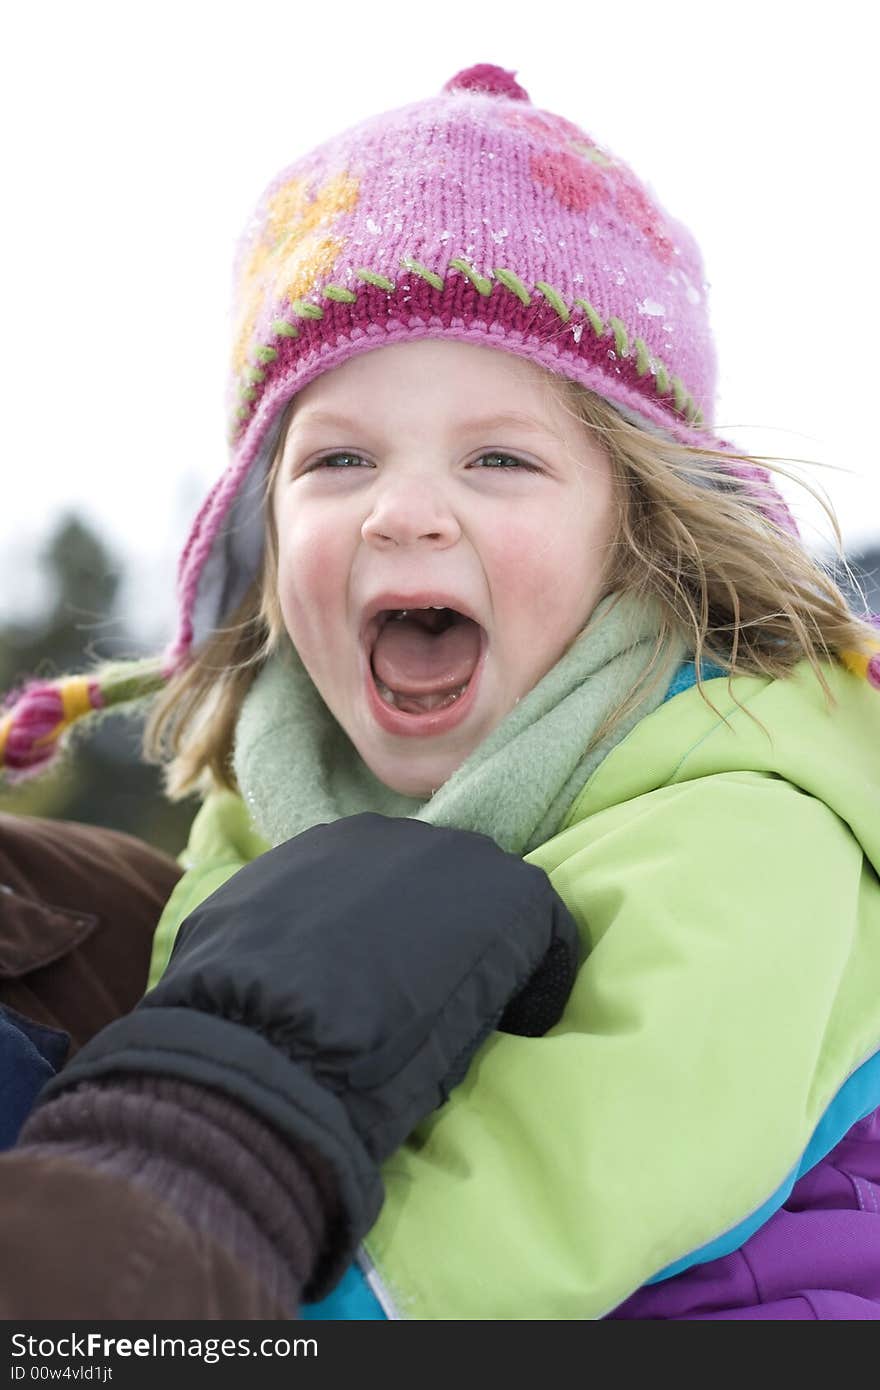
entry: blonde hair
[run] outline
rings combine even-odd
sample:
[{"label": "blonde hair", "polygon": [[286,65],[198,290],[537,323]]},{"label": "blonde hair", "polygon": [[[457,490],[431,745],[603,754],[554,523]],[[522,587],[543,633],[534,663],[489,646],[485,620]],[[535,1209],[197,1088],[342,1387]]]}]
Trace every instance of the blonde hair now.
[{"label": "blonde hair", "polygon": [[[715,710],[703,688],[701,665],[711,660],[728,673],[786,677],[801,660],[809,661],[831,705],[834,701],[820,664],[848,652],[869,652],[877,646],[870,624],[853,613],[835,580],[785,527],[762,510],[756,482],[742,482],[729,466],[764,467],[807,488],[830,518],[838,556],[845,568],[840,531],[833,509],[811,486],[775,461],[693,447],[662,439],[624,418],[615,408],[579,384],[545,374],[558,401],[588,429],[610,458],[616,503],[616,523],[609,546],[603,594],[626,593],[657,601],[662,618],[655,648],[641,681],[595,733],[593,743],[608,735],[662,673],[661,656],[671,635],[682,637],[694,659],[700,696]],[[271,498],[291,410],[288,405],[265,487],[266,537],[262,571],[229,621],[203,644],[188,667],[156,698],[145,730],[145,753],[150,760],[166,763],[166,789],[172,800],[217,786],[237,790],[231,762],[237,716],[249,687],[285,633],[277,593],[278,543]]]}]

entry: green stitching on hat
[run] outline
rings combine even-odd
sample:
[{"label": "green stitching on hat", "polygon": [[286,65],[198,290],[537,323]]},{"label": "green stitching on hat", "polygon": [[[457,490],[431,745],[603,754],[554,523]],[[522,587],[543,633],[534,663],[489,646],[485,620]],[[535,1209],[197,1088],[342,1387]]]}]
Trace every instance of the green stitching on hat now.
[{"label": "green stitching on hat", "polygon": [[443,279],[435,272],[431,270],[422,263],[406,256],[400,260],[401,266],[420,276],[436,289],[441,290],[445,287]]},{"label": "green stitching on hat", "polygon": [[510,270],[496,267],[493,272],[499,282],[515,294],[526,305],[531,304],[531,297],[522,281]]},{"label": "green stitching on hat", "polygon": [[328,284],[323,287],[323,294],[330,299],[339,302],[350,303],[355,302],[357,297],[355,293],[344,287],[331,284]]},{"label": "green stitching on hat", "polygon": [[551,306],[563,321],[567,322],[570,318],[570,311],[558,292],[550,286],[544,282],[539,282],[536,282],[536,289],[540,291]]},{"label": "green stitching on hat", "polygon": [[450,266],[459,270],[472,282],[479,293],[484,297],[490,295],[492,288],[492,282],[480,274],[464,260],[459,257],[450,261]]},{"label": "green stitching on hat", "polygon": [[297,299],[291,302],[291,309],[300,317],[311,319],[322,319],[324,315],[324,311],[318,305],[310,303],[301,299]]},{"label": "green stitching on hat", "polygon": [[605,330],[605,326],[603,321],[593,306],[585,299],[579,298],[575,300],[575,305],[583,309],[591,325],[596,336],[601,337]]},{"label": "green stitching on hat", "polygon": [[[655,392],[662,397],[672,391],[675,408],[691,425],[704,425],[703,414],[679,377],[670,377],[667,367],[659,358],[651,358],[650,349],[642,338],[633,336],[637,374],[642,378],[653,370]],[[490,271],[491,279],[481,275],[464,258],[455,258],[448,264],[466,276],[483,297],[490,296],[495,279],[527,306],[532,302],[529,290],[521,279],[510,269],[497,267]],[[265,380],[265,373],[256,366],[246,366],[238,390],[243,403],[234,414],[240,420],[253,412],[252,400],[258,394],[256,384]],[[562,320],[568,323],[572,313],[557,290],[540,280],[533,288],[542,295]],[[402,257],[401,266],[420,276],[438,290],[446,288],[444,278],[412,257]],[[613,331],[616,350],[621,357],[628,357],[630,336],[626,327],[618,317],[610,316],[607,325]],[[603,336],[607,328],[594,306],[585,298],[576,298],[573,304],[582,310],[597,337]],[[396,290],[395,284],[386,277],[364,268],[354,271],[360,280],[389,292]],[[301,318],[322,319],[325,312],[319,305],[299,299],[291,303],[291,310]],[[327,283],[321,291],[328,299],[346,303],[355,303],[357,294],[342,286]],[[296,325],[284,319],[275,319],[271,325],[272,332],[281,337],[297,338],[301,332]],[[278,358],[278,350],[264,343],[253,349],[253,355],[260,363],[269,364]]]},{"label": "green stitching on hat", "polygon": [[616,349],[620,357],[625,357],[628,355],[628,337],[626,328],[619,318],[612,316],[609,319],[609,326],[613,328]]},{"label": "green stitching on hat", "polygon": [[365,268],[359,268],[354,272],[358,277],[367,283],[371,284],[386,291],[390,292],[395,289],[395,284],[384,276]]}]

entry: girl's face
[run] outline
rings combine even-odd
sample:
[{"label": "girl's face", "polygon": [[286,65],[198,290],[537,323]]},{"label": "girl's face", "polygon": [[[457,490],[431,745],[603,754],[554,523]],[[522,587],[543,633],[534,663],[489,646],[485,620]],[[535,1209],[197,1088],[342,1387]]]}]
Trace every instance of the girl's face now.
[{"label": "girl's face", "polygon": [[[438,789],[569,648],[600,598],[613,519],[611,467],[603,450],[551,395],[546,375],[531,363],[499,350],[427,338],[362,353],[310,383],[296,398],[272,495],[279,547],[278,592],[286,630],[325,703],[375,776],[398,793],[425,799]],[[457,611],[458,617],[432,611],[434,605]]]}]

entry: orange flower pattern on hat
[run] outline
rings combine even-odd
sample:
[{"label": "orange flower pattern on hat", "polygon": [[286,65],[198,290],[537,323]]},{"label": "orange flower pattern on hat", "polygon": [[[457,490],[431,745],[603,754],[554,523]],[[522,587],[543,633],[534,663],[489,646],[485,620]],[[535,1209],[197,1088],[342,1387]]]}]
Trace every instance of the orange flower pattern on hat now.
[{"label": "orange flower pattern on hat", "polygon": [[359,181],[347,172],[340,172],[329,179],[309,198],[309,179],[301,177],[291,178],[279,187],[268,200],[264,218],[252,237],[252,243],[238,274],[238,311],[234,336],[234,365],[237,373],[244,372],[260,314],[267,304],[286,300],[291,303],[302,298],[329,275],[345,244],[344,239],[329,234],[334,222],[343,214],[353,210],[358,201]]}]

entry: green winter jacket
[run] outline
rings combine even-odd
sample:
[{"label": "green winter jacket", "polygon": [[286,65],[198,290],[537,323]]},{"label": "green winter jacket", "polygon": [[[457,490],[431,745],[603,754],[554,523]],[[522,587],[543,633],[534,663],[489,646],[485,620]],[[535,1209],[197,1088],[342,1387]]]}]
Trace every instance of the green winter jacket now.
[{"label": "green winter jacket", "polygon": [[[365,1245],[389,1316],[440,1319],[599,1319],[648,1281],[737,1249],[782,1203],[799,1175],[828,1152],[856,1120],[880,1103],[880,694],[838,666],[824,668],[838,706],[831,711],[806,662],[788,680],[740,677],[710,681],[704,687],[717,713],[691,688],[647,715],[601,762],[570,809],[560,832],[526,858],[544,868],[580,926],[587,954],[561,1022],[541,1039],[494,1033],[447,1104],[421,1126],[383,1169],[387,1202]],[[203,898],[267,845],[252,830],[243,801],[225,792],[209,797],[195,821],[180,880],[160,924],[157,969],[164,963],[177,924]]]}]

